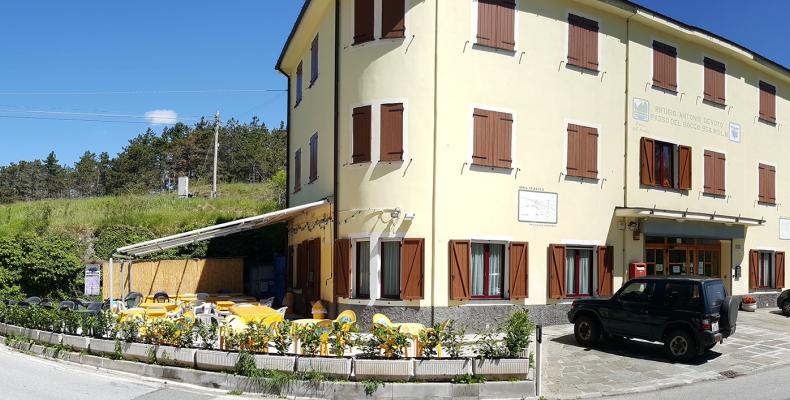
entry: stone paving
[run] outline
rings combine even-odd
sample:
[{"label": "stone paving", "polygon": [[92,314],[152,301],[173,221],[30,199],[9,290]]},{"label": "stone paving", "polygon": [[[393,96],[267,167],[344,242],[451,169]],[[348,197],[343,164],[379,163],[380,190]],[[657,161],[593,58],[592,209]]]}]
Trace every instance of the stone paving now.
[{"label": "stone paving", "polygon": [[569,324],[544,327],[544,356],[543,391],[546,399],[567,399],[590,398],[655,390],[707,380],[725,379],[721,372],[733,371],[737,374],[751,374],[766,368],[790,364],[790,319],[783,316],[774,308],[766,308],[753,313],[740,312],[736,334],[697,360],[688,364],[671,362],[665,355],[663,344],[637,340],[603,341],[595,348],[586,348],[578,346],[573,336],[573,326]]}]

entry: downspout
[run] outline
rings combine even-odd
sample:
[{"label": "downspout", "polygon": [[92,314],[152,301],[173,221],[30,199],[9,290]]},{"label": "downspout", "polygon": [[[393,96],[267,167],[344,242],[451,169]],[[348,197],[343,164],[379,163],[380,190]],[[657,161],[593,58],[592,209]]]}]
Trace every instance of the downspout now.
[{"label": "downspout", "polygon": [[436,235],[436,208],[437,186],[436,182],[437,170],[437,155],[438,115],[438,42],[439,0],[434,0],[435,4],[435,23],[434,46],[434,83],[433,87],[434,95],[433,114],[434,112],[433,129],[433,155],[432,178],[432,199],[431,246],[432,258],[433,260],[431,270],[431,326],[435,326],[435,313],[436,273],[435,273],[437,262],[436,244],[437,240]]},{"label": "downspout", "polygon": [[290,171],[291,143],[291,129],[290,131],[291,123],[291,76],[280,70],[287,78],[288,89],[287,104],[286,134],[286,145],[287,151],[285,167],[286,169],[286,189],[285,208],[290,208],[290,179],[291,175]]},{"label": "downspout", "polygon": [[[628,207],[628,163],[629,129],[629,91],[630,83],[629,79],[630,63],[630,19],[636,15],[639,10],[635,10],[626,20],[626,54],[625,63],[624,118],[624,165],[623,174],[624,178],[623,185],[623,207]],[[627,233],[628,227],[627,218],[624,218],[623,241],[622,259],[623,271],[623,283],[624,285],[628,269],[627,266],[627,258],[626,245],[628,240]]]},{"label": "downspout", "polygon": [[[338,146],[339,138],[339,86],[340,74],[339,70],[340,64],[340,0],[335,0],[335,49],[334,72],[334,90],[333,153],[333,193],[334,199],[332,207],[333,217],[332,241],[331,245],[334,250],[334,244],[338,238],[339,216],[339,204],[338,200],[339,186],[339,150]],[[339,312],[338,295],[334,289],[334,281],[333,282],[333,301],[335,308],[335,314]],[[330,274],[334,279],[334,257],[332,257],[332,268]]]}]

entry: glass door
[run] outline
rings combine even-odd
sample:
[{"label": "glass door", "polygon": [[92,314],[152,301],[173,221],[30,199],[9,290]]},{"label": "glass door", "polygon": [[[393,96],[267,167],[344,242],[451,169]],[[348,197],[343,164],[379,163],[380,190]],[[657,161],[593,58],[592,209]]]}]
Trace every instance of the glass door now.
[{"label": "glass door", "polygon": [[671,275],[687,275],[689,270],[690,262],[689,251],[686,249],[670,249],[668,252],[668,265],[669,269],[668,274]]}]

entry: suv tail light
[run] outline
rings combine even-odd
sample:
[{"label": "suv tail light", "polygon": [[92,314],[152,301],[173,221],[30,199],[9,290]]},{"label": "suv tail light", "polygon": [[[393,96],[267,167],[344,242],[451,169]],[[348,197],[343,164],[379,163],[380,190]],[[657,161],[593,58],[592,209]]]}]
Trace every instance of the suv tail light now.
[{"label": "suv tail light", "polygon": [[710,320],[709,319],[705,319],[703,320],[702,321],[702,329],[704,330],[711,331],[712,329],[712,325]]}]

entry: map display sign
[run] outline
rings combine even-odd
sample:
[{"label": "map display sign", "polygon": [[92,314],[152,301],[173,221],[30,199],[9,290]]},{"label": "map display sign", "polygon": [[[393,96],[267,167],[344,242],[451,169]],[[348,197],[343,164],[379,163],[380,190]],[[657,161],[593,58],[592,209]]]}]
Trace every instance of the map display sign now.
[{"label": "map display sign", "polygon": [[84,293],[87,296],[100,295],[101,285],[101,265],[90,264],[85,266]]},{"label": "map display sign", "polygon": [[551,224],[557,224],[557,211],[558,197],[557,193],[542,192],[526,190],[520,190],[518,201],[518,220],[521,222],[529,222]]}]

